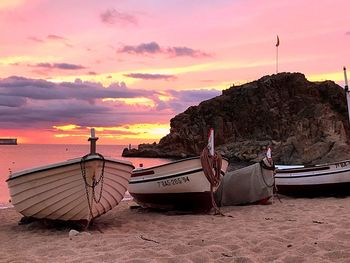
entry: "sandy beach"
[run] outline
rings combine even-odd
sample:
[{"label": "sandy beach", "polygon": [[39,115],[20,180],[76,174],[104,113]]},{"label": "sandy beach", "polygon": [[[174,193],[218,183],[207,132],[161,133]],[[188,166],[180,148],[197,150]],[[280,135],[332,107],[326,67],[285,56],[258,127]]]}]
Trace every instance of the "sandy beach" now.
[{"label": "sandy beach", "polygon": [[25,225],[17,225],[21,217],[13,208],[0,210],[0,262],[350,262],[350,198],[332,198],[298,199],[282,197],[280,202],[275,198],[273,205],[259,205],[223,207],[222,212],[227,216],[218,216],[207,214],[191,214],[165,213],[130,207],[136,204],[132,201],[124,201],[116,208],[95,220],[95,226],[86,232],[81,232],[75,236],[69,236],[69,228],[58,229],[36,222]]}]

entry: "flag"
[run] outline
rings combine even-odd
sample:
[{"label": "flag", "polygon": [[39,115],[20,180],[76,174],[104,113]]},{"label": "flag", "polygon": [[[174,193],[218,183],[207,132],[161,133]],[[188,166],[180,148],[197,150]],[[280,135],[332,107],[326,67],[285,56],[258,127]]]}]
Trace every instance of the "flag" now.
[{"label": "flag", "polygon": [[214,156],[214,130],[215,129],[211,128],[208,136],[208,145],[207,145],[209,152],[211,156]]},{"label": "flag", "polygon": [[278,47],[280,43],[278,35],[277,36],[277,40],[276,47]]},{"label": "flag", "polygon": [[271,166],[273,162],[272,157],[272,151],[270,147],[268,147],[266,154],[267,161],[268,161]]},{"label": "flag", "polygon": [[266,157],[269,159],[272,159],[272,152],[270,147],[269,146],[266,153]]}]

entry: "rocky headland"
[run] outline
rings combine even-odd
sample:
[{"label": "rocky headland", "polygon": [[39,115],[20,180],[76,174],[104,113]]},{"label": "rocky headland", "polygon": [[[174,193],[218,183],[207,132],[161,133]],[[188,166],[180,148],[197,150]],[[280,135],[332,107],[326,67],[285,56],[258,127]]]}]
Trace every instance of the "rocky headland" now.
[{"label": "rocky headland", "polygon": [[275,162],[281,164],[313,164],[337,161],[350,158],[350,135],[346,97],[344,89],[332,81],[309,82],[302,73],[281,73],[270,76],[265,76],[256,81],[224,90],[221,95],[201,103],[197,106],[191,106],[184,112],[171,119],[170,124],[170,133],[161,139],[158,144],[140,144],[137,149],[123,150],[123,156],[130,156],[181,158],[199,155],[207,143],[207,138],[210,127],[215,129],[215,146],[218,151],[233,162],[255,162],[261,159],[267,147],[271,146]]}]

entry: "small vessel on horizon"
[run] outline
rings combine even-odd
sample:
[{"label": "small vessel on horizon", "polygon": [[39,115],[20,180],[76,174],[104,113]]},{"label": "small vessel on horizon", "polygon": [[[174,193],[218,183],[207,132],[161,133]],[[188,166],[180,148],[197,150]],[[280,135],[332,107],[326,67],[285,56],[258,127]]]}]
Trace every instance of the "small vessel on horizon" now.
[{"label": "small vessel on horizon", "polygon": [[0,138],[0,145],[17,145],[17,138]]}]

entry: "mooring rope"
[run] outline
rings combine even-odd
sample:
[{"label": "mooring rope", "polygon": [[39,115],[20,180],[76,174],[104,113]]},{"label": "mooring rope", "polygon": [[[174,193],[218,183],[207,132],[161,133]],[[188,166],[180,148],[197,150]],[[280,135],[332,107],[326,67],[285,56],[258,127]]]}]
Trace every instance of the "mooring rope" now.
[{"label": "mooring rope", "polygon": [[214,187],[218,187],[221,181],[221,176],[222,158],[220,154],[216,152],[215,151],[214,156],[211,156],[207,147],[205,147],[202,152],[200,156],[201,163],[203,170],[204,173],[210,184],[211,199],[212,205],[215,211],[215,214],[218,214],[223,215],[217,205],[214,198]]},{"label": "mooring rope", "polygon": [[[270,188],[273,187],[273,197],[277,197],[280,202],[282,203],[282,202],[278,194],[278,190],[275,179],[276,169],[275,165],[276,164],[272,163],[272,166],[267,166],[263,159],[262,161],[261,159],[260,164],[262,176],[262,178],[266,187]],[[263,172],[263,169],[270,170],[273,172],[273,183],[271,185],[266,182]]]},{"label": "mooring rope", "polygon": [[[264,183],[266,187],[270,188],[275,186],[275,171],[274,173],[275,169],[275,164],[274,166],[273,162],[271,166],[268,166],[264,161],[264,159],[260,161],[261,175]],[[273,175],[273,180],[272,184],[268,184],[264,175],[263,169],[272,171]]]}]

